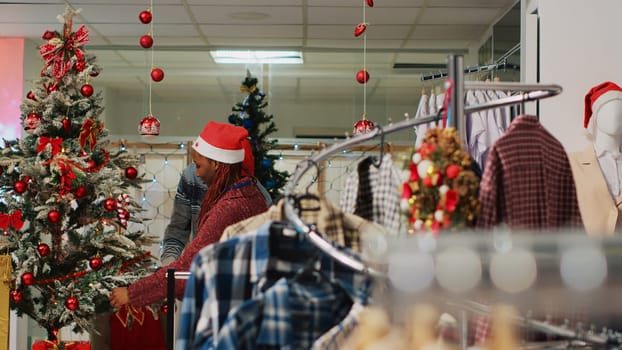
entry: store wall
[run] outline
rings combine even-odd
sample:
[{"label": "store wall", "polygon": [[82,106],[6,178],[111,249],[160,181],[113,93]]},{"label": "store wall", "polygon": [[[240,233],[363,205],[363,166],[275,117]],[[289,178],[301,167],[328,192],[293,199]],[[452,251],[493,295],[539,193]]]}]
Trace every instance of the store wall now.
[{"label": "store wall", "polygon": [[539,0],[538,11],[540,18],[540,82],[545,83],[553,83],[560,84],[564,90],[561,95],[541,101],[540,116],[545,127],[555,135],[569,152],[583,149],[588,142],[584,135],[583,126],[584,95],[592,87],[604,81],[613,81],[622,86],[622,69],[620,69],[620,61],[622,57],[621,35],[619,18],[622,11],[622,2],[618,0],[599,0],[595,1],[575,0]]}]

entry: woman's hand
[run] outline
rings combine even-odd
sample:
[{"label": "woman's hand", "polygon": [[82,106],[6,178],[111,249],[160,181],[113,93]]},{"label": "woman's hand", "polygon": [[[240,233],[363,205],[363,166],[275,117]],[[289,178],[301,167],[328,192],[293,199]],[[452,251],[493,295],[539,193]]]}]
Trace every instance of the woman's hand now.
[{"label": "woman's hand", "polygon": [[128,288],[126,287],[119,287],[113,289],[109,298],[111,306],[116,309],[120,309],[123,306],[129,303],[129,297]]}]

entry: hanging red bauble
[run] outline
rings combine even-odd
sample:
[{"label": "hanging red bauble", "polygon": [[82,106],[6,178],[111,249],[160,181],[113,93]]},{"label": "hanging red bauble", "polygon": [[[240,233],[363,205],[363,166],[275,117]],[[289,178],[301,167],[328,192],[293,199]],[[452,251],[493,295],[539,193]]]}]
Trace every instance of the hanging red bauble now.
[{"label": "hanging red bauble", "polygon": [[154,42],[152,37],[148,34],[146,35],[141,36],[139,42],[142,47],[146,49],[150,48],[152,47]]},{"label": "hanging red bauble", "polygon": [[364,33],[366,31],[366,27],[367,27],[366,23],[360,23],[355,27],[354,32],[355,37],[357,37]]},{"label": "hanging red bauble", "polygon": [[34,282],[34,275],[30,272],[26,272],[21,276],[21,280],[23,284],[28,286],[33,284]]},{"label": "hanging red bauble", "polygon": [[135,167],[131,167],[131,166],[125,169],[125,176],[129,179],[134,179],[137,177],[138,173],[137,169]]},{"label": "hanging red bauble", "polygon": [[26,182],[22,180],[19,180],[14,183],[13,188],[14,189],[16,193],[20,194],[24,193],[27,189],[28,186]]},{"label": "hanging red bauble", "polygon": [[97,270],[102,267],[103,262],[101,258],[98,256],[94,257],[89,260],[89,265],[93,270]]},{"label": "hanging red bauble", "polygon": [[54,224],[58,223],[60,221],[61,215],[59,211],[55,210],[51,210],[48,214],[47,216],[49,221]]},{"label": "hanging red bauble", "polygon": [[146,10],[139,13],[139,19],[143,24],[147,24],[151,22],[152,20],[152,15],[150,11],[148,10]]},{"label": "hanging red bauble", "polygon": [[79,186],[75,191],[75,196],[79,199],[80,199],[86,196],[87,192],[86,188],[83,186]]},{"label": "hanging red bauble", "polygon": [[75,63],[75,67],[77,71],[81,72],[85,69],[86,65],[84,61],[78,61]]},{"label": "hanging red bauble", "polygon": [[160,123],[158,119],[151,115],[149,115],[142,119],[139,124],[138,130],[140,135],[147,137],[159,136],[160,132]]},{"label": "hanging red bauble", "polygon": [[117,205],[116,201],[113,198],[109,198],[105,200],[103,205],[104,207],[107,211],[112,211],[116,209]]},{"label": "hanging red bauble", "polygon": [[168,311],[168,306],[167,304],[163,304],[160,308],[161,313],[166,314]]},{"label": "hanging red bauble", "polygon": [[370,77],[368,72],[365,70],[359,70],[356,74],[356,79],[360,84],[364,84],[367,83]]},{"label": "hanging red bauble", "polygon": [[50,246],[44,243],[40,243],[36,248],[39,253],[41,257],[46,257],[50,252]]},{"label": "hanging red bauble", "polygon": [[25,124],[24,128],[27,132],[32,133],[41,123],[41,116],[35,113],[29,113],[27,116],[24,124]]},{"label": "hanging red bauble", "polygon": [[355,123],[353,130],[353,134],[356,135],[363,134],[374,130],[375,128],[375,124],[371,121],[366,119],[362,119]]},{"label": "hanging red bauble", "polygon": [[18,303],[22,301],[23,299],[23,292],[20,290],[11,290],[10,292],[11,300],[16,303]]},{"label": "hanging red bauble", "polygon": [[373,0],[366,0],[367,4],[369,7],[373,7],[374,5],[374,4]]},{"label": "hanging red bauble", "polygon": [[93,87],[89,84],[86,84],[82,86],[80,90],[82,95],[86,97],[88,97],[92,96],[94,91]]},{"label": "hanging red bauble", "polygon": [[154,68],[151,72],[151,77],[153,81],[158,82],[162,81],[164,77],[164,73],[162,69],[158,68]]},{"label": "hanging red bauble", "polygon": [[71,122],[68,118],[64,118],[62,122],[63,126],[63,129],[67,132],[69,132],[71,129]]},{"label": "hanging red bauble", "polygon": [[77,310],[79,306],[79,302],[77,298],[73,296],[71,296],[67,298],[65,302],[65,307],[70,310],[73,311]]},{"label": "hanging red bauble", "polygon": [[27,98],[33,100],[35,100],[36,99],[34,93],[31,91],[30,90],[27,94]]}]

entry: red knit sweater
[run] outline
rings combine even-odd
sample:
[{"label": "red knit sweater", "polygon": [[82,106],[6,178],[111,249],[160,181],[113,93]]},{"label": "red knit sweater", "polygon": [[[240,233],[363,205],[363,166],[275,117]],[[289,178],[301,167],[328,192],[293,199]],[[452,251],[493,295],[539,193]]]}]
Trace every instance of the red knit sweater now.
[{"label": "red knit sweater", "polygon": [[[234,188],[225,193],[206,214],[206,219],[198,218],[201,224],[195,237],[184,250],[181,256],[167,267],[163,267],[153,274],[134,283],[128,287],[130,304],[136,306],[144,306],[166,299],[166,272],[167,268],[173,268],[177,271],[189,271],[192,260],[200,249],[213,243],[218,242],[225,228],[232,224],[261,213],[267,210],[265,199],[253,182],[251,185]],[[178,299],[183,297],[186,280],[176,280],[175,292]],[[235,183],[240,184],[251,179],[246,177]]]}]

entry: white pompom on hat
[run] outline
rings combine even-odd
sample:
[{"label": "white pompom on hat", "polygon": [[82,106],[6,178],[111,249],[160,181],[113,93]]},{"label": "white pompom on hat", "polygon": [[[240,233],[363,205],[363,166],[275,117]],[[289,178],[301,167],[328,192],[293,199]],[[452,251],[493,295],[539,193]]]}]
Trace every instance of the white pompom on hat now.
[{"label": "white pompom on hat", "polygon": [[228,124],[210,121],[206,125],[191,147],[204,157],[224,163],[229,164],[233,164],[242,162],[247,171],[253,176],[254,170],[254,160],[248,137],[248,132],[245,128]]}]

